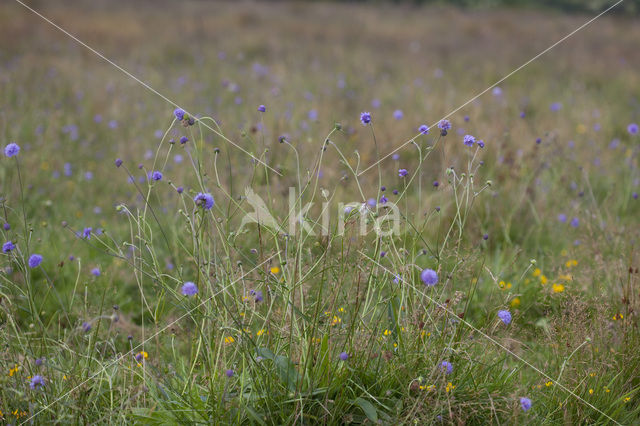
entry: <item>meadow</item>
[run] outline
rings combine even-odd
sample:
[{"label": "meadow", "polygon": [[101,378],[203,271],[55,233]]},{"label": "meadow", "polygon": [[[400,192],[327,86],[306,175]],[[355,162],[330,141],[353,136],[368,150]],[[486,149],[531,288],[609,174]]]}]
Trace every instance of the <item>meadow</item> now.
[{"label": "meadow", "polygon": [[0,4],[0,216],[0,420],[6,424],[629,424],[640,423],[639,277],[640,157],[640,27],[637,16],[604,15],[519,70],[512,72],[595,16],[526,9],[459,9],[440,6],[266,2],[28,2],[30,6],[107,58],[109,63],[15,1]]}]

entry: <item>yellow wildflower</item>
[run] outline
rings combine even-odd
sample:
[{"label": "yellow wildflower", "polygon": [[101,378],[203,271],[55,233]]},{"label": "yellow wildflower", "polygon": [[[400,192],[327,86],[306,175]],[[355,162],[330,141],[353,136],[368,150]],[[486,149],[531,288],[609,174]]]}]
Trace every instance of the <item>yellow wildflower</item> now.
[{"label": "yellow wildflower", "polygon": [[541,270],[540,268],[536,268],[533,273],[533,276],[536,277],[540,276],[541,274]]},{"label": "yellow wildflower", "polygon": [[455,390],[455,386],[450,382],[449,382],[446,387],[446,391],[447,393],[453,390],[454,388]]},{"label": "yellow wildflower", "polygon": [[512,307],[515,308],[519,307],[521,303],[521,301],[519,297],[517,297],[513,299],[510,304],[511,304]]},{"label": "yellow wildflower", "polygon": [[232,336],[228,336],[224,338],[224,342],[227,344],[229,344],[235,342],[235,340]]},{"label": "yellow wildflower", "polygon": [[560,293],[564,291],[565,287],[561,284],[553,284],[552,289],[554,293]]},{"label": "yellow wildflower", "polygon": [[277,275],[280,271],[280,268],[277,266],[270,268],[270,272],[275,275],[276,273]]}]

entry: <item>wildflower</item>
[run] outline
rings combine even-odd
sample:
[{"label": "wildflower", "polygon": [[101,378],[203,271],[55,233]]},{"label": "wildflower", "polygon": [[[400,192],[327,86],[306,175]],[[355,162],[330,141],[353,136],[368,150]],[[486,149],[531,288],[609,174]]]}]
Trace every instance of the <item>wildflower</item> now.
[{"label": "wildflower", "polygon": [[270,272],[275,275],[276,273],[277,275],[280,271],[280,268],[277,266],[273,266],[275,267],[270,268]]},{"label": "wildflower", "polygon": [[224,342],[227,344],[230,344],[235,342],[235,340],[232,336],[228,336],[224,338]]},{"label": "wildflower", "polygon": [[204,209],[209,210],[213,207],[215,203],[212,195],[208,193],[198,193],[194,198],[194,202],[195,202],[197,206],[203,207]]},{"label": "wildflower", "polygon": [[348,353],[343,351],[339,355],[339,357],[341,361],[345,361],[349,358],[349,354]]},{"label": "wildflower", "polygon": [[579,219],[576,217],[574,217],[571,221],[570,225],[575,228],[577,228],[579,225]]},{"label": "wildflower", "polygon": [[198,293],[198,289],[196,285],[192,282],[189,281],[184,283],[181,290],[183,295],[186,296],[193,296],[197,294]]},{"label": "wildflower", "polygon": [[115,161],[116,168],[117,166],[118,168],[123,164],[123,160],[119,158],[118,157]]},{"label": "wildflower", "polygon": [[441,370],[446,372],[446,374],[449,374],[453,372],[453,367],[451,363],[447,361],[442,361],[441,366]]},{"label": "wildflower", "polygon": [[31,268],[35,268],[39,266],[42,262],[43,261],[43,257],[41,255],[37,254],[32,254],[28,260],[28,266]]},{"label": "wildflower", "polygon": [[437,274],[434,270],[430,269],[425,269],[421,272],[420,277],[421,279],[426,286],[433,286],[437,284],[438,282],[438,278]]},{"label": "wildflower", "polygon": [[433,184],[434,188],[438,188],[439,186],[439,181],[435,180],[434,182],[433,180]]},{"label": "wildflower", "polygon": [[380,199],[380,203],[382,204],[386,204],[388,202],[388,198],[384,195],[382,195]]},{"label": "wildflower", "polygon": [[362,112],[360,116],[360,120],[362,123],[365,126],[371,122],[371,114],[368,112]]},{"label": "wildflower", "polygon": [[174,114],[176,118],[180,121],[184,120],[185,112],[183,109],[179,108],[178,108],[174,110]]},{"label": "wildflower", "polygon": [[266,112],[266,109],[265,105],[259,105],[258,110],[260,112]]},{"label": "wildflower", "polygon": [[36,389],[40,387],[44,387],[45,383],[45,378],[40,375],[36,375],[34,376],[33,376],[30,382],[30,385],[31,389]]},{"label": "wildflower", "polygon": [[531,399],[525,397],[521,397],[520,399],[520,403],[522,410],[526,412],[527,411],[531,408],[532,404],[532,403]]},{"label": "wildflower", "polygon": [[588,391],[591,396],[594,392],[594,390],[593,389],[589,389],[589,391]]},{"label": "wildflower", "polygon": [[5,148],[5,155],[8,157],[13,157],[19,154],[20,148],[16,143],[9,143]]},{"label": "wildflower", "polygon": [[561,108],[562,110],[562,104],[559,102],[555,102],[550,105],[550,110],[555,112],[560,110]]},{"label": "wildflower", "polygon": [[549,387],[553,385],[553,382],[551,381],[547,381],[545,384],[546,387]]},{"label": "wildflower", "polygon": [[446,131],[451,129],[451,124],[449,120],[444,119],[440,121],[437,126],[440,130]]},{"label": "wildflower", "polygon": [[512,306],[510,307],[516,308],[520,306],[521,302],[520,298],[517,297],[513,299],[510,304]]},{"label": "wildflower", "polygon": [[468,134],[464,136],[463,141],[464,144],[470,147],[475,143],[475,137],[471,135]]},{"label": "wildflower", "polygon": [[185,136],[181,136],[180,139],[180,144],[184,145],[185,144],[187,143],[189,139]]},{"label": "wildflower", "polygon": [[484,238],[482,239],[486,241],[487,239],[488,241],[489,235],[485,233],[482,238]]},{"label": "wildflower", "polygon": [[91,274],[97,277],[99,277],[101,274],[100,268],[96,267],[91,270]]},{"label": "wildflower", "polygon": [[44,363],[45,359],[44,357],[40,358],[35,359],[35,364],[36,366],[40,366]]},{"label": "wildflower", "polygon": [[184,188],[180,186],[176,188],[176,191],[179,193],[177,194],[182,194],[184,190]]},{"label": "wildflower", "polygon": [[453,390],[454,388],[455,390],[455,386],[450,382],[448,382],[448,384],[446,386],[446,391],[447,393]]},{"label": "wildflower", "polygon": [[542,285],[546,285],[548,281],[548,279],[545,275],[541,275],[540,277],[540,281]]},{"label": "wildflower", "polygon": [[153,171],[151,176],[154,181],[160,181],[163,177],[162,173],[159,171]]},{"label": "wildflower", "polygon": [[557,218],[559,222],[564,223],[567,221],[567,217],[566,214],[562,213],[561,213],[559,214],[558,214]]},{"label": "wildflower", "polygon": [[483,140],[479,140],[477,143],[480,148],[484,148],[485,146],[485,142],[484,144]]},{"label": "wildflower", "polygon": [[427,125],[423,124],[420,127],[419,125],[419,129],[418,129],[421,134],[427,135],[429,132],[429,127]]},{"label": "wildflower", "polygon": [[16,373],[19,371],[20,367],[21,366],[15,365],[14,368],[10,368],[9,372],[9,376],[11,377]]},{"label": "wildflower", "polygon": [[4,243],[2,247],[2,252],[4,253],[8,253],[15,249],[16,246],[15,245],[12,241],[8,241]]},{"label": "wildflower", "polygon": [[504,324],[507,325],[512,321],[512,317],[510,312],[507,310],[500,310],[497,315]]},{"label": "wildflower", "polygon": [[234,373],[235,372],[231,369],[227,369],[225,372],[225,375],[229,378],[233,377]]},{"label": "wildflower", "polygon": [[82,327],[83,331],[86,333],[90,331],[92,327],[91,328],[91,324],[87,322],[83,322]]},{"label": "wildflower", "polygon": [[82,233],[83,238],[87,239],[91,239],[92,227],[85,227]]},{"label": "wildflower", "polygon": [[393,112],[393,117],[397,120],[399,120],[403,118],[403,111],[399,109],[398,109]]},{"label": "wildflower", "polygon": [[135,360],[139,362],[144,360],[148,358],[148,354],[146,351],[142,351],[135,355]]},{"label": "wildflower", "polygon": [[639,132],[639,128],[638,124],[634,123],[632,123],[628,125],[627,130],[629,134],[633,135],[637,135]]},{"label": "wildflower", "polygon": [[9,223],[5,223],[3,224],[3,228],[5,231],[9,231],[11,228],[11,227]]},{"label": "wildflower", "polygon": [[408,173],[407,169],[402,168],[404,169],[399,169],[398,174],[399,177],[404,177],[408,175]]}]

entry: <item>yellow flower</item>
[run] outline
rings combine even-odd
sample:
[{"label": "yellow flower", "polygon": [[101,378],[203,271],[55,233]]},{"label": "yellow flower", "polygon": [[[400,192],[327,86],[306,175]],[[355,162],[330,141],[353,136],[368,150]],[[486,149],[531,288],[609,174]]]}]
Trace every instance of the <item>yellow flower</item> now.
[{"label": "yellow flower", "polygon": [[265,331],[264,329],[261,329],[257,331],[256,334],[257,336],[261,336],[263,335]]},{"label": "yellow flower", "polygon": [[344,307],[343,309],[342,307],[337,310],[342,313],[343,311],[344,313]]},{"label": "yellow flower", "polygon": [[547,381],[545,384],[546,387],[548,387],[552,386],[553,382],[551,381]]},{"label": "yellow flower", "polygon": [[578,264],[577,260],[573,259],[569,259],[571,260],[567,260],[567,262],[565,264],[566,267],[569,268],[574,267],[572,266],[577,266]]},{"label": "yellow flower", "polygon": [[384,336],[387,336],[391,334],[391,331],[387,329],[385,329],[383,333]]},{"label": "yellow flower", "polygon": [[451,382],[449,382],[446,387],[446,391],[447,393],[456,388],[455,387]]},{"label": "yellow flower", "polygon": [[548,280],[548,279],[545,275],[541,275],[540,277],[540,281],[542,285],[543,285],[547,284]]},{"label": "yellow flower", "polygon": [[541,270],[540,268],[536,268],[533,273],[533,276],[536,277],[540,276],[541,274]]},{"label": "yellow flower", "polygon": [[595,371],[594,373],[593,371],[591,374],[590,372],[590,377],[595,377],[596,375]]},{"label": "yellow flower", "polygon": [[521,301],[519,297],[517,297],[513,299],[510,304],[511,304],[512,307],[515,308],[519,307],[521,303]]},{"label": "yellow flower", "polygon": [[500,281],[499,283],[499,287],[502,289],[504,289],[506,284],[504,281]]},{"label": "yellow flower", "polygon": [[11,377],[16,373],[17,373],[20,368],[17,364],[14,367],[9,370],[9,376]]},{"label": "yellow flower", "polygon": [[565,287],[561,284],[553,284],[552,289],[554,293],[560,293],[564,291]]},{"label": "yellow flower", "polygon": [[275,275],[276,273],[277,275],[280,271],[280,268],[276,266],[271,268],[270,267],[270,272]]},{"label": "yellow flower", "polygon": [[572,281],[572,276],[569,274],[562,274],[560,275],[559,275],[558,279],[562,281]]},{"label": "yellow flower", "polygon": [[235,340],[232,336],[228,336],[224,338],[224,342],[227,344],[229,344],[235,342]]},{"label": "yellow flower", "polygon": [[564,257],[565,255],[566,257],[568,253],[566,249],[563,249],[560,254]]},{"label": "yellow flower", "polygon": [[630,397],[625,397],[624,400],[625,403],[629,401],[630,399]]},{"label": "yellow flower", "polygon": [[334,326],[340,323],[341,323],[341,318],[337,316],[334,315],[333,317],[332,324],[330,325]]},{"label": "yellow flower", "polygon": [[589,395],[590,393],[591,395],[595,392],[594,391],[593,389],[589,389],[588,393],[589,391]]}]

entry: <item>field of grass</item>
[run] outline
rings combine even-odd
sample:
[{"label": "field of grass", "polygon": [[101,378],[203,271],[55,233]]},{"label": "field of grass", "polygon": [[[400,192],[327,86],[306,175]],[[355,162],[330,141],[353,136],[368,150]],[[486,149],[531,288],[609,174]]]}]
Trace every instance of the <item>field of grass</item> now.
[{"label": "field of grass", "polygon": [[[0,4],[0,214],[0,421],[9,424],[347,424],[637,424],[640,420],[640,273],[640,169],[640,135],[632,123],[640,123],[640,26],[637,18],[605,15],[469,103],[477,95],[594,16],[512,9],[464,11],[451,8],[353,4],[242,2],[162,2],[29,2],[36,10],[160,93],[156,94],[14,1]],[[452,127],[444,132],[435,124],[447,117]]]}]

